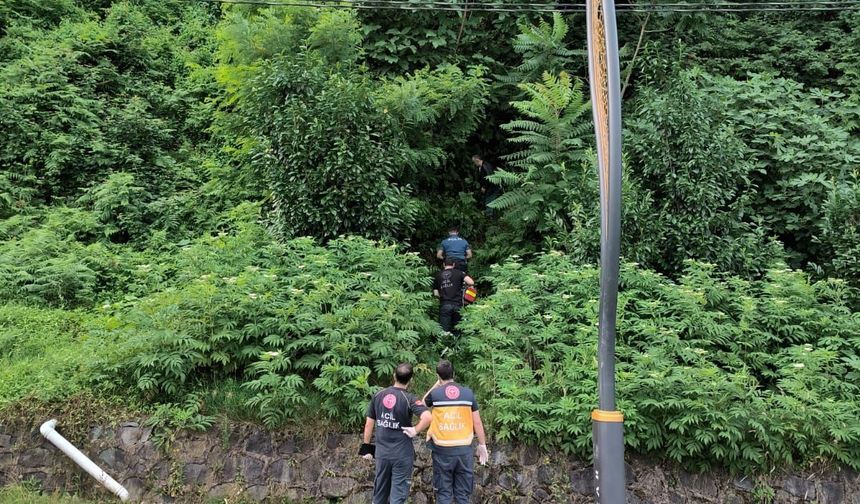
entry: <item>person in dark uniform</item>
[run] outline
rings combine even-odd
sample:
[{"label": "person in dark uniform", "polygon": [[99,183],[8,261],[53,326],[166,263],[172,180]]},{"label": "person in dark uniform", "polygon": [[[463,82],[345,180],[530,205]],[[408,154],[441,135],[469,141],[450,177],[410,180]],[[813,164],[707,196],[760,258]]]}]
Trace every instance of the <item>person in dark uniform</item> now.
[{"label": "person in dark uniform", "polygon": [[460,310],[463,305],[463,291],[464,285],[469,286],[475,285],[473,279],[461,271],[455,268],[456,260],[452,257],[447,257],[444,261],[444,269],[437,274],[433,287],[433,295],[440,299],[439,324],[445,332],[453,333],[460,318]]},{"label": "person in dark uniform", "polygon": [[456,260],[455,267],[463,272],[467,272],[467,260],[472,258],[472,251],[468,241],[463,238],[459,235],[459,231],[457,227],[450,227],[448,233],[448,237],[441,241],[437,249],[437,258],[441,260],[446,259],[450,257]]},{"label": "person in dark uniform", "polygon": [[[363,437],[364,443],[369,444],[374,431],[376,440],[375,456],[369,454],[362,456],[369,460],[375,457],[376,465],[372,504],[404,504],[408,498],[415,454],[412,439],[428,427],[431,421],[431,416],[427,408],[412,394],[406,391],[413,374],[412,364],[402,363],[396,367],[393,385],[384,389],[373,396],[368,407]],[[420,417],[419,423],[412,427],[412,416]]]},{"label": "person in dark uniform", "polygon": [[496,169],[493,165],[483,159],[479,154],[472,155],[472,161],[478,170],[478,182],[481,188],[481,192],[483,193],[485,206],[490,204],[494,200],[501,194],[501,190],[499,186],[491,182],[487,178],[495,173]]},{"label": "person in dark uniform", "polygon": [[[448,360],[441,360],[437,365],[438,382],[424,396],[425,405],[431,409],[432,421],[429,432],[429,446],[432,453],[433,475],[433,484],[436,504],[469,504],[474,487],[474,456],[477,455],[481,465],[487,464],[489,456],[486,444],[486,438],[479,410],[479,406],[472,390],[454,381],[454,367]],[[473,452],[472,443],[475,436],[479,439],[477,449]]]}]

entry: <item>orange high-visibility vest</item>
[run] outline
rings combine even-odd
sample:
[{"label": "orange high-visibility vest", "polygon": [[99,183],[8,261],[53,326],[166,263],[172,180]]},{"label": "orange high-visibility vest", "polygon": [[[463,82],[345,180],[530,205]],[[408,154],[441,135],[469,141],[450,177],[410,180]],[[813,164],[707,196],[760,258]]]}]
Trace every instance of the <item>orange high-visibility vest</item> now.
[{"label": "orange high-visibility vest", "polygon": [[435,446],[444,447],[466,446],[471,445],[474,435],[474,427],[472,417],[472,412],[478,409],[473,392],[469,389],[454,383],[449,383],[436,388],[427,396],[426,405],[432,408],[432,421],[429,431],[429,435]]}]

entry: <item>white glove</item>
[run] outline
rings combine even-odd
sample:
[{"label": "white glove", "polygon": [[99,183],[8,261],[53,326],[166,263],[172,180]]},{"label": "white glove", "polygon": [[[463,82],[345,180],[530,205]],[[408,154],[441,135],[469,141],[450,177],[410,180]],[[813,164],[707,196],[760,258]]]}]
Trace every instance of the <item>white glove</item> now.
[{"label": "white glove", "polygon": [[403,427],[402,429],[405,435],[409,437],[410,439],[415,437],[417,434],[415,427]]},{"label": "white glove", "polygon": [[488,461],[489,457],[489,453],[486,444],[479,444],[476,451],[480,465],[486,465]]},{"label": "white glove", "polygon": [[363,454],[362,458],[368,461],[373,461],[373,455],[369,453],[364,455]]}]

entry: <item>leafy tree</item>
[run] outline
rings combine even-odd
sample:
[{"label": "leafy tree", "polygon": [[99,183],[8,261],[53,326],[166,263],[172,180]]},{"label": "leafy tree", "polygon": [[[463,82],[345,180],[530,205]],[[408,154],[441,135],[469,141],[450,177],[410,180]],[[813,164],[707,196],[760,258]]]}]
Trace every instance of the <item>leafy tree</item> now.
[{"label": "leafy tree", "polygon": [[754,210],[781,240],[792,254],[793,264],[800,266],[820,254],[812,237],[823,219],[825,202],[835,183],[847,178],[851,166],[860,158],[860,142],[842,126],[831,105],[844,96],[840,93],[817,89],[804,91],[802,85],[792,80],[757,74],[742,82],[727,78],[706,78],[705,82],[710,92],[722,96],[721,101],[738,136],[750,147],[754,168],[750,175],[751,181],[759,188],[751,202]]},{"label": "leafy tree", "polygon": [[508,123],[502,127],[512,135],[509,141],[525,146],[522,150],[507,157],[509,165],[518,170],[500,169],[489,179],[507,188],[506,192],[490,204],[491,208],[503,211],[506,219],[524,228],[525,237],[533,233],[546,234],[571,229],[574,225],[569,210],[570,194],[587,187],[588,170],[581,170],[588,160],[587,151],[591,124],[588,118],[589,106],[583,95],[581,83],[563,72],[557,76],[545,73],[541,83],[519,85],[528,99],[511,103],[523,118]]},{"label": "leafy tree", "polygon": [[564,71],[570,72],[574,63],[574,56],[585,56],[584,51],[570,49],[566,40],[569,30],[569,26],[560,13],[556,12],[552,17],[552,23],[540,18],[537,24],[523,24],[519,26],[520,32],[514,39],[512,47],[522,58],[522,62],[510,73],[500,78],[503,82],[515,84],[537,82],[541,80],[542,76],[546,73],[557,75]]},{"label": "leafy tree", "polygon": [[462,161],[473,154],[466,149],[466,143],[484,119],[484,111],[490,89],[483,67],[472,67],[464,71],[455,65],[444,65],[432,70],[428,68],[416,71],[409,75],[385,80],[374,100],[394,118],[403,141],[408,145],[403,178],[415,187],[418,192],[444,193],[463,178],[452,166],[458,166],[457,158]]},{"label": "leafy tree", "polygon": [[272,103],[266,98],[273,94],[284,96],[261,121],[259,135],[265,134],[266,151],[259,154],[264,161],[262,169],[272,193],[275,228],[282,237],[308,235],[329,238],[345,233],[357,233],[376,237],[395,236],[411,226],[414,218],[414,207],[410,200],[408,188],[396,185],[403,166],[402,145],[397,137],[394,122],[384,110],[379,110],[374,101],[372,82],[356,73],[329,74],[323,62],[312,54],[290,60],[274,61],[268,71],[252,82],[267,94],[258,98],[257,104],[267,107]]},{"label": "leafy tree", "polygon": [[657,221],[649,238],[651,254],[647,262],[666,272],[678,272],[687,258],[695,258],[715,263],[723,270],[745,274],[754,273],[778,256],[776,250],[766,244],[767,222],[757,221],[758,215],[751,207],[756,190],[752,180],[754,165],[749,161],[750,153],[737,131],[727,119],[725,109],[715,95],[702,90],[708,77],[699,70],[682,70],[677,67],[668,74],[661,70],[651,86],[640,90],[634,117],[627,122],[632,174],[651,195],[650,199],[658,206]]},{"label": "leafy tree", "polygon": [[107,9],[103,19],[86,16],[52,27],[41,28],[22,24],[16,25],[14,37],[4,39],[0,80],[0,171],[6,178],[12,172],[39,201],[72,200],[95,180],[102,180],[115,170],[135,174],[139,184],[155,195],[171,192],[176,185],[195,177],[181,163],[189,158],[195,144],[206,137],[197,121],[186,123],[186,119],[196,115],[196,103],[206,91],[191,83],[191,66],[205,59],[207,34],[199,28],[209,22],[207,13],[177,2],[171,20],[184,28],[176,33],[164,24],[156,24],[148,11],[149,4],[139,6],[117,1]]},{"label": "leafy tree", "polygon": [[[225,28],[224,37],[239,37],[224,54],[222,78],[228,93],[223,110],[238,110],[238,116],[225,118],[225,125],[243,133],[235,152],[252,171],[260,174],[272,196],[274,225],[281,236],[311,235],[327,239],[347,232],[376,237],[407,237],[417,211],[412,188],[439,190],[440,180],[444,180],[443,164],[451,157],[446,151],[461,145],[477,126],[487,91],[480,67],[465,72],[453,66],[417,71],[410,76],[377,82],[353,60],[361,51],[360,46],[343,54],[341,38],[345,25],[325,17],[276,16],[272,11],[251,20],[247,30],[232,20]],[[271,24],[284,23],[285,44],[292,44],[291,50],[271,55],[246,51],[250,37],[274,37]],[[353,35],[345,38],[356,44],[361,40],[352,24]],[[340,54],[345,60],[331,61],[332,54]],[[325,35],[332,30],[338,37]]]}]

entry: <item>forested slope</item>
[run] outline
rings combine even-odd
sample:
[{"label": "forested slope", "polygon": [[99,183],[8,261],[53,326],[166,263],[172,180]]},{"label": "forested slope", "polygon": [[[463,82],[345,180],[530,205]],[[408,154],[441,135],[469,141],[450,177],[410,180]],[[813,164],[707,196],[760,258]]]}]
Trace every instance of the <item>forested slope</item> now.
[{"label": "forested slope", "polygon": [[[418,363],[417,387],[432,383],[431,364],[444,348],[482,398],[492,435],[589,455],[589,412],[595,405],[598,212],[583,16],[482,12],[319,9],[168,1],[9,0],[0,9],[0,410],[96,398],[151,413],[166,443],[172,428],[206,428],[219,415],[280,426],[316,417],[327,428],[354,428],[362,419],[363,403],[403,359]],[[665,456],[699,468],[721,465],[745,472],[828,460],[860,468],[860,427],[854,419],[860,395],[860,11],[618,14],[624,81],[624,163],[623,270],[619,309],[618,388],[631,450]],[[467,309],[459,343],[441,336],[429,290],[435,246],[450,224],[457,224],[476,250],[472,270],[482,286],[482,301]],[[491,180],[504,191],[487,209],[470,156],[479,152],[500,168]]]}]

